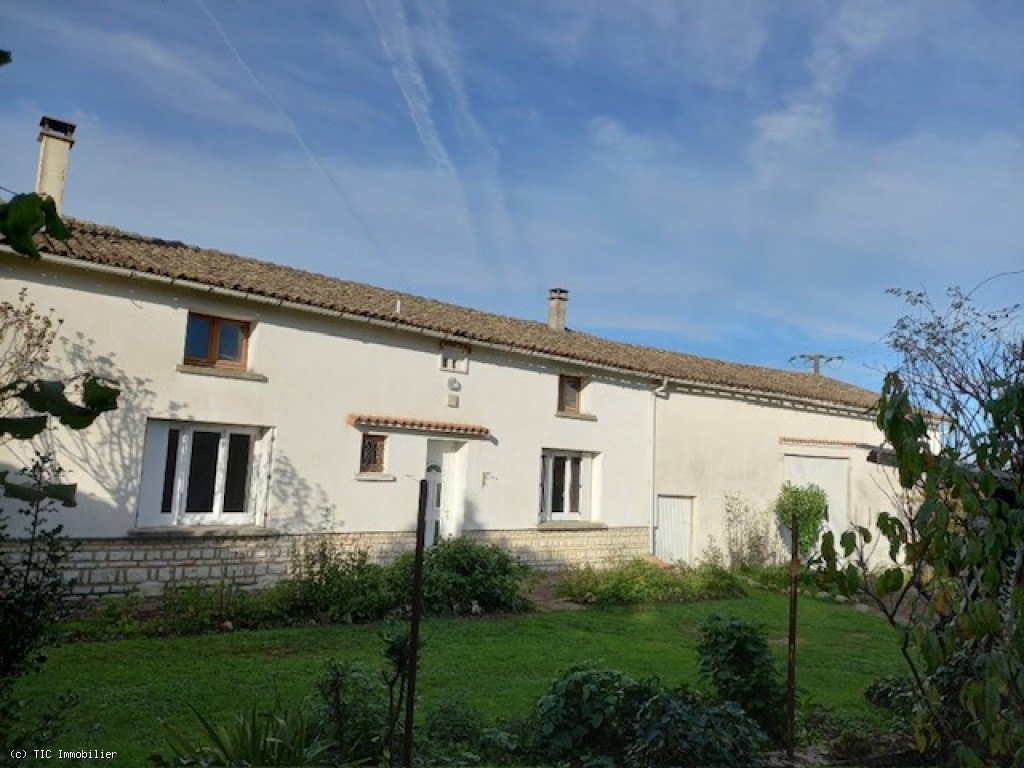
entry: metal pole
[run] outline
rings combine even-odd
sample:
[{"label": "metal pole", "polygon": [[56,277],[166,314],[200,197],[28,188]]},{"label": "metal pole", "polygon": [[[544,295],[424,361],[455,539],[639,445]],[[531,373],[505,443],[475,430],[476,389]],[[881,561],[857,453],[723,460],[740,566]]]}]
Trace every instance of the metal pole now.
[{"label": "metal pole", "polygon": [[413,759],[413,732],[420,621],[422,612],[423,578],[423,564],[425,537],[426,508],[428,489],[427,479],[420,479],[419,488],[412,595],[412,600],[409,635],[409,657],[403,757],[403,765],[407,768],[411,768]]},{"label": "metal pole", "polygon": [[797,613],[798,581],[800,567],[798,545],[797,517],[794,511],[791,522],[791,549],[790,572],[789,617],[788,651],[787,660],[787,690],[785,736],[785,742],[787,757],[792,761],[794,753],[795,700],[796,678]]}]

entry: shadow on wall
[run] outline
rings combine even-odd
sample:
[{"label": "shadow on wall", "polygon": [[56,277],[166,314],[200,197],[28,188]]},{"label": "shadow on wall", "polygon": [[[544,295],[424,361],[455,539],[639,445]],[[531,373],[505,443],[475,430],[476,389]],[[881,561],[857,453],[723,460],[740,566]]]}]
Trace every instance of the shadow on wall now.
[{"label": "shadow on wall", "polygon": [[[146,426],[149,415],[158,409],[166,418],[175,418],[188,404],[175,402],[158,402],[156,393],[152,388],[152,380],[134,376],[118,364],[115,353],[103,354],[97,352],[95,341],[78,332],[73,340],[66,337],[59,338],[71,375],[76,376],[92,373],[116,381],[121,389],[117,410],[104,414],[83,431],[62,430],[58,461],[63,453],[76,464],[79,470],[107,493],[113,503],[112,515],[123,531],[134,526],[136,501],[139,490]],[[82,478],[69,473],[68,481],[82,483]],[[101,521],[93,520],[89,526],[98,528]],[[103,508],[98,499],[95,506]]]},{"label": "shadow on wall", "polygon": [[333,503],[320,483],[312,484],[300,474],[286,453],[274,451],[270,483],[270,503],[268,511],[268,527],[276,528],[283,532],[309,532],[324,533],[341,531],[346,521],[337,518],[337,505]]}]

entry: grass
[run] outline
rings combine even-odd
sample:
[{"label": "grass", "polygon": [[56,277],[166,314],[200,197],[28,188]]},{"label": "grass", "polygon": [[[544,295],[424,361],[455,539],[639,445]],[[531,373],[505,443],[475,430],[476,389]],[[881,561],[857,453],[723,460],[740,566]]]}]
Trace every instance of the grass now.
[{"label": "grass", "polygon": [[[145,638],[64,645],[52,650],[42,673],[22,682],[24,695],[35,703],[50,700],[69,689],[80,696],[81,704],[69,713],[68,730],[53,749],[103,749],[119,752],[110,765],[143,765],[148,754],[167,751],[162,719],[188,734],[198,732],[189,704],[214,721],[225,719],[253,705],[268,706],[279,693],[283,702],[297,702],[310,696],[328,658],[357,659],[379,665],[382,625],[332,625],[178,638]],[[697,684],[697,624],[710,613],[730,615],[765,625],[781,669],[784,664],[787,632],[787,597],[766,591],[754,591],[749,598],[689,604],[665,604],[628,608],[604,608],[492,618],[436,618],[425,621],[418,690],[422,702],[464,697],[494,719],[524,712],[545,689],[554,675],[572,663],[588,659],[635,676],[657,675],[666,685]],[[856,612],[853,608],[805,599],[800,604],[798,687],[818,702],[852,717],[873,717],[862,691],[877,676],[903,671],[897,635],[881,618]]]}]

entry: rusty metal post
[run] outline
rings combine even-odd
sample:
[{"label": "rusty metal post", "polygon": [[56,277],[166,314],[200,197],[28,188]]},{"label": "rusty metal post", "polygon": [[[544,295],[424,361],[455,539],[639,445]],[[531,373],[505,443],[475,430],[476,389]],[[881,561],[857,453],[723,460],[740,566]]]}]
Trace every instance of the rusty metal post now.
[{"label": "rusty metal post", "polygon": [[786,756],[792,761],[794,754],[795,704],[796,676],[797,615],[798,583],[800,567],[798,544],[797,516],[794,511],[791,522],[791,549],[790,572],[788,653],[787,658],[787,689],[785,735]]},{"label": "rusty metal post", "polygon": [[409,635],[409,654],[403,753],[403,767],[411,768],[413,759],[413,733],[420,622],[422,613],[423,579],[423,566],[425,539],[426,506],[428,494],[427,479],[420,479],[419,492],[412,592],[412,600]]}]

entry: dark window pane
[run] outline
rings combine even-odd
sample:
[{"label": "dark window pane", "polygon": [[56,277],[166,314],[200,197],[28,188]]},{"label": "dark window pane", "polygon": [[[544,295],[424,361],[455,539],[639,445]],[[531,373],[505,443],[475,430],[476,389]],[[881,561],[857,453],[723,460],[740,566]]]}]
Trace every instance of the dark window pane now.
[{"label": "dark window pane", "polygon": [[223,512],[228,513],[243,513],[246,509],[250,456],[251,436],[247,434],[231,434],[229,437],[227,466],[225,484]]},{"label": "dark window pane", "polygon": [[211,329],[211,319],[199,316],[190,315],[188,319],[185,347],[185,358],[204,360],[209,357],[209,340]]},{"label": "dark window pane", "polygon": [[552,487],[551,492],[551,511],[552,515],[559,514],[565,513],[565,499],[566,465],[567,461],[566,457],[556,456],[553,459]]},{"label": "dark window pane", "polygon": [[168,435],[161,506],[161,513],[169,514],[172,510],[173,502],[173,494],[175,479],[180,432],[178,429],[170,429]]},{"label": "dark window pane", "polygon": [[242,325],[221,320],[219,327],[217,359],[238,363],[242,360],[243,338],[243,330]]},{"label": "dark window pane", "polygon": [[576,514],[580,513],[581,468],[582,461],[580,457],[573,457],[570,461],[570,477],[569,512]]},{"label": "dark window pane", "polygon": [[385,437],[376,435],[364,435],[362,440],[360,462],[360,472],[383,472],[383,456]]},{"label": "dark window pane", "polygon": [[217,432],[194,431],[192,439],[192,447],[186,505],[186,513],[209,513],[213,511],[217,458],[221,435]]}]

